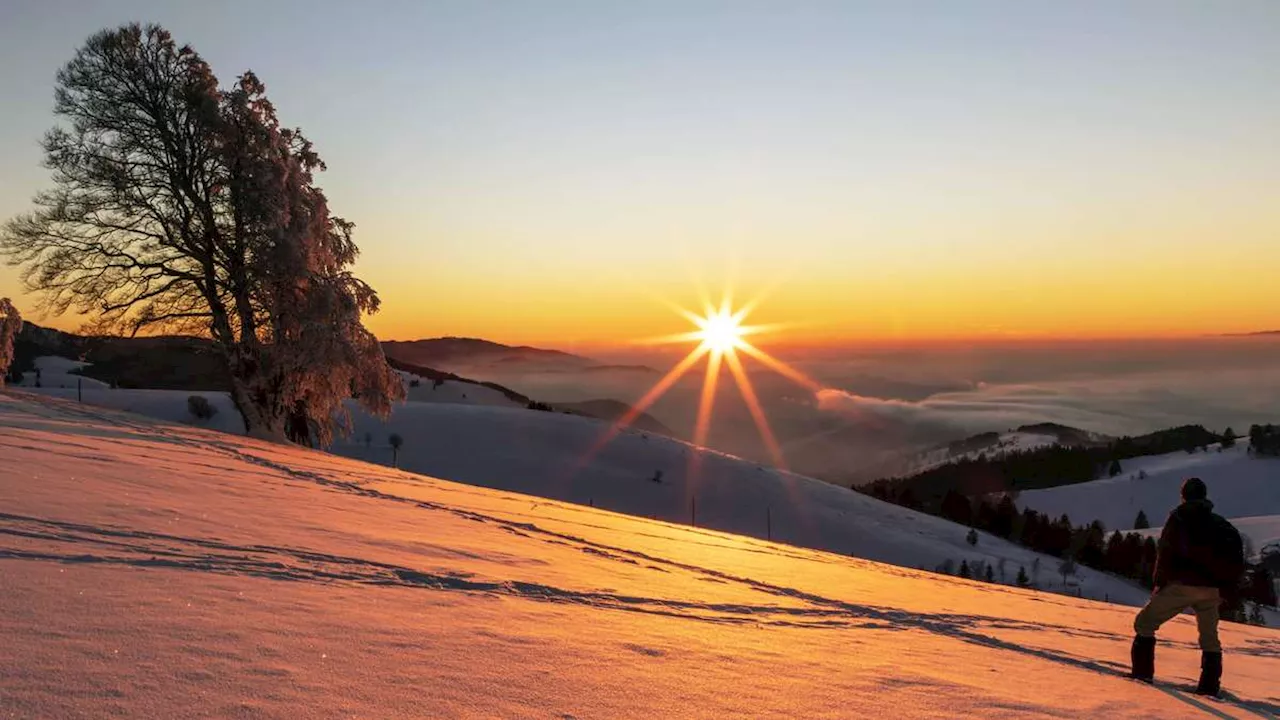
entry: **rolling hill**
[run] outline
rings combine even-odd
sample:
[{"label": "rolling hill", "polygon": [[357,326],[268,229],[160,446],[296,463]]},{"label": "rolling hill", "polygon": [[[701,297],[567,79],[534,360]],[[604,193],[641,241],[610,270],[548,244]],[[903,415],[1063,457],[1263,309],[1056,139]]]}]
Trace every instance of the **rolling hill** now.
[{"label": "rolling hill", "polygon": [[566,352],[523,346],[511,346],[476,338],[443,337],[408,341],[382,341],[383,348],[386,356],[408,363],[449,369],[482,366],[536,366],[569,369],[579,369],[598,364],[593,360]]},{"label": "rolling hill", "polygon": [[[1082,566],[1066,579],[1057,574],[1058,561],[984,533],[975,547],[966,543],[967,528],[826,483],[639,430],[626,431],[593,453],[609,424],[590,418],[502,404],[496,395],[466,403],[410,401],[397,406],[389,420],[381,421],[352,408],[353,433],[329,448],[334,454],[381,464],[396,462],[403,469],[474,485],[581,504],[637,516],[716,529],[925,570],[991,565],[995,581],[1011,584],[1022,567],[1043,590],[1140,605],[1147,593],[1133,583]],[[187,393],[156,390],[85,390],[84,404],[118,409],[173,422],[195,423],[186,406]],[[204,393],[219,413],[201,426],[237,434],[244,430],[226,394]],[[73,400],[76,391],[45,388],[42,393]],[[403,438],[403,448],[394,453],[387,441],[392,432]]]},{"label": "rolling hill", "polygon": [[1245,441],[1220,452],[1215,445],[1206,452],[1178,452],[1130,459],[1122,462],[1122,473],[1115,477],[1053,488],[1026,491],[1019,494],[1017,502],[1020,507],[1027,507],[1055,516],[1067,513],[1076,524],[1099,520],[1110,530],[1132,530],[1138,512],[1143,511],[1157,530],[1171,510],[1180,503],[1179,491],[1182,481],[1189,476],[1198,476],[1206,482],[1217,513],[1237,522],[1239,529],[1253,541],[1255,551],[1268,544],[1280,542],[1280,459],[1251,457]]},{"label": "rolling hill", "polygon": [[[1198,673],[1192,621],[1179,617],[1163,633],[1158,675],[1171,684],[1149,687],[1124,679],[1132,609],[972,581],[433,478],[359,461],[22,393],[0,392],[0,668],[0,708],[14,717],[211,717],[701,718],[1200,717],[1252,718],[1280,711],[1274,676],[1280,636],[1273,630],[1227,624],[1229,701],[1205,701],[1178,689]],[[922,528],[909,524],[885,528],[905,540]],[[459,406],[472,413],[511,412],[500,408]],[[500,446],[473,439],[480,454]]]}]

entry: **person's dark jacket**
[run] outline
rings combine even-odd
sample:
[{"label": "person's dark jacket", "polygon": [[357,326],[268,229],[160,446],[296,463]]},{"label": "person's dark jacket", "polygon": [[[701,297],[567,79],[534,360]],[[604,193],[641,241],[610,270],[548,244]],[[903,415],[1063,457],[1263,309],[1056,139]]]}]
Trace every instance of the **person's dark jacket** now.
[{"label": "person's dark jacket", "polygon": [[1207,500],[1193,500],[1184,502],[1170,513],[1159,539],[1157,560],[1153,580],[1156,588],[1161,588],[1173,583],[1202,587],[1215,587],[1228,594],[1236,589],[1245,569],[1242,541],[1238,532],[1226,519],[1212,512],[1213,504]]}]

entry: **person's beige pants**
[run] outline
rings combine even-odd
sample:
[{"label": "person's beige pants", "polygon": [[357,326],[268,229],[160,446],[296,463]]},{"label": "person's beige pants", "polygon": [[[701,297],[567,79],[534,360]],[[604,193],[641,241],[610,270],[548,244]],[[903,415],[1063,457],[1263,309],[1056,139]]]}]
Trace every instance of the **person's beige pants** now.
[{"label": "person's beige pants", "polygon": [[1201,650],[1209,652],[1221,652],[1221,645],[1218,636],[1219,608],[1221,599],[1218,588],[1193,586],[1172,583],[1153,594],[1146,605],[1138,614],[1134,623],[1134,628],[1138,636],[1152,637],[1163,624],[1188,608],[1192,609],[1196,615],[1199,634],[1199,643]]}]

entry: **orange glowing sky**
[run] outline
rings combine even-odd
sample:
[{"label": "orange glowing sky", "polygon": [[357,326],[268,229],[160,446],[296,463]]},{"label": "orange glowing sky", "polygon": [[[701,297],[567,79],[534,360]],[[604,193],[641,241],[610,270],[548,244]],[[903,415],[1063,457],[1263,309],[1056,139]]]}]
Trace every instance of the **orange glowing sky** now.
[{"label": "orange glowing sky", "polygon": [[[925,15],[897,3],[819,4],[666,3],[481,7],[414,3],[379,11],[323,1],[324,12],[298,13],[271,3],[255,9],[255,24],[244,28],[234,7],[127,0],[65,12],[39,4],[19,5],[16,22],[0,23],[0,67],[24,69],[0,74],[1,218],[26,210],[31,195],[48,184],[35,141],[51,125],[52,74],[90,32],[129,19],[155,19],[201,51],[225,80],[246,66],[262,77],[285,122],[303,126],[330,167],[320,178],[337,213],[355,221],[363,255],[357,271],[380,292],[385,309],[368,324],[387,340],[454,335],[564,347],[610,346],[686,328],[656,297],[695,308],[697,279],[713,288],[729,280],[746,297],[784,280],[752,319],[791,325],[772,342],[903,341],[930,339],[1179,336],[1263,330],[1280,326],[1280,201],[1280,160],[1275,151],[1280,105],[1280,4],[1266,2],[1230,4],[941,3]],[[290,51],[340,28],[349,39],[305,59]],[[15,271],[0,267],[0,296],[19,294]],[[30,314],[32,298],[14,298]]]}]

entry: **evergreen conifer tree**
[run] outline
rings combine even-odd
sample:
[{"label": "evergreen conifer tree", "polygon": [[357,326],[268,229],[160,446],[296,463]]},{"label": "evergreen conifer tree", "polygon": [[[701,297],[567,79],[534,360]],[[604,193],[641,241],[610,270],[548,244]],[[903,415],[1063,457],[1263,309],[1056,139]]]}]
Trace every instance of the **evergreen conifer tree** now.
[{"label": "evergreen conifer tree", "polygon": [[1149,521],[1143,510],[1139,510],[1134,523],[1134,529],[1137,530],[1149,529],[1151,526]]}]

